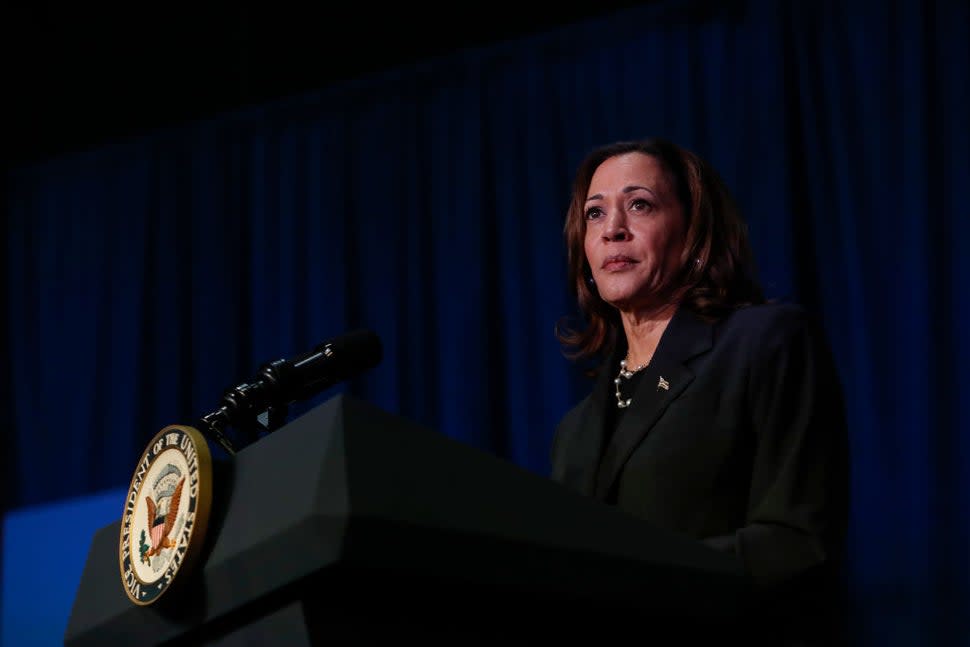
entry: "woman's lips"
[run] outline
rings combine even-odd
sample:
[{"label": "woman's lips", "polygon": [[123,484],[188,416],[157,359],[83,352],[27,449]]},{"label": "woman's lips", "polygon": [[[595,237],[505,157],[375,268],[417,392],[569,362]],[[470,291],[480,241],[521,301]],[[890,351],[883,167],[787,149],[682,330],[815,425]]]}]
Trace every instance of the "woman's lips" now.
[{"label": "woman's lips", "polygon": [[617,255],[606,258],[600,268],[609,271],[618,271],[630,268],[639,262],[629,257],[620,255]]}]

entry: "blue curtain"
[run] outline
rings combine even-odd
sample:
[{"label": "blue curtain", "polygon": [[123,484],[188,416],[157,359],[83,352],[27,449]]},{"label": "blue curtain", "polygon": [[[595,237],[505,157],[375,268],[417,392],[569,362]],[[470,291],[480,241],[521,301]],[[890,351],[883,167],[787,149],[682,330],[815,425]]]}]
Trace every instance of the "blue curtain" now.
[{"label": "blue curtain", "polygon": [[377,368],[336,387],[545,475],[554,424],[588,387],[563,357],[552,333],[557,319],[575,308],[567,292],[561,231],[572,171],[589,148],[608,141],[662,134],[698,152],[721,170],[747,217],[768,296],[805,303],[820,314],[835,352],[849,407],[853,478],[851,582],[860,638],[879,645],[929,644],[966,633],[970,606],[970,343],[961,329],[970,318],[970,126],[970,20],[966,1],[816,2],[754,0],[719,3],[668,0],[504,44],[464,52],[94,150],[15,169],[5,177],[5,349],[7,355],[4,466],[8,506],[24,506],[125,485],[148,439],[166,424],[192,422],[218,405],[224,389],[252,377],[263,362],[296,354],[353,328],[370,327],[383,339],[384,359]]}]

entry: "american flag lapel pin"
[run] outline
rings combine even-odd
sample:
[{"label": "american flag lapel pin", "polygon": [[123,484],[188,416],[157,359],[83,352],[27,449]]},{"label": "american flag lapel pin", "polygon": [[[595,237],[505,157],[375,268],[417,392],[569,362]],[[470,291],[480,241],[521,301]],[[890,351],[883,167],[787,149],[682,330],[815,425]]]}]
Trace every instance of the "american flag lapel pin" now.
[{"label": "american flag lapel pin", "polygon": [[662,376],[660,376],[657,386],[657,390],[669,390],[669,382]]}]

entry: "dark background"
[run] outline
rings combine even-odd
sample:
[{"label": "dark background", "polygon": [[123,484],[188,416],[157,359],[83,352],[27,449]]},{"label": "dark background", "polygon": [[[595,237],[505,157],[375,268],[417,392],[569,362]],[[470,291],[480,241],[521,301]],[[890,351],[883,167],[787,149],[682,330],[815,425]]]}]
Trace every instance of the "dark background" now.
[{"label": "dark background", "polygon": [[41,2],[11,3],[2,11],[8,66],[6,77],[5,163],[17,165],[100,145],[115,139],[318,88],[394,66],[442,55],[452,51],[516,38],[649,2],[604,2],[554,5],[523,3],[300,3],[294,2],[101,4]]}]

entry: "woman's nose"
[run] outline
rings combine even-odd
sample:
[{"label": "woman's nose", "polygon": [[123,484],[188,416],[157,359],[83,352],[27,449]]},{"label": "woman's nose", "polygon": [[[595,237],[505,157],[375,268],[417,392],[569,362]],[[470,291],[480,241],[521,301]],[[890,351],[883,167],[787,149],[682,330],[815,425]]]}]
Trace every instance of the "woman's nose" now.
[{"label": "woman's nose", "polygon": [[619,209],[615,209],[606,215],[607,221],[603,233],[604,239],[611,241],[623,241],[629,238],[630,233],[626,226],[626,220],[624,215]]}]

